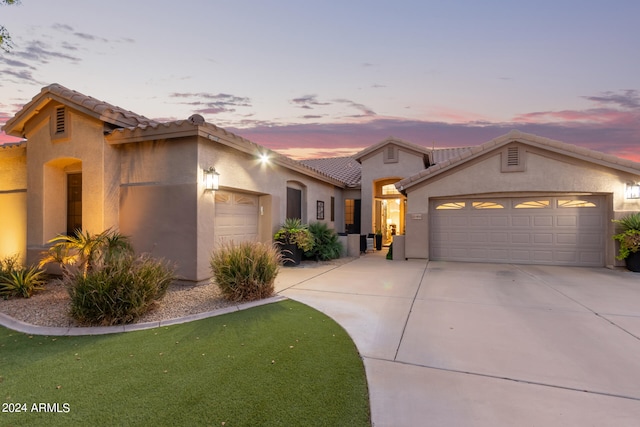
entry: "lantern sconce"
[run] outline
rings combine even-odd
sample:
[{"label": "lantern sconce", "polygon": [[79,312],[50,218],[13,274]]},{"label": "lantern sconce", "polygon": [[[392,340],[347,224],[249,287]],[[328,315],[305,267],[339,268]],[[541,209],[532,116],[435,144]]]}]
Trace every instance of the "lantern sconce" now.
[{"label": "lantern sconce", "polygon": [[640,183],[626,183],[625,194],[625,198],[628,199],[640,199]]},{"label": "lantern sconce", "polygon": [[214,167],[209,167],[209,169],[204,170],[204,178],[205,190],[214,191],[219,190],[219,178],[220,174],[216,171]]}]

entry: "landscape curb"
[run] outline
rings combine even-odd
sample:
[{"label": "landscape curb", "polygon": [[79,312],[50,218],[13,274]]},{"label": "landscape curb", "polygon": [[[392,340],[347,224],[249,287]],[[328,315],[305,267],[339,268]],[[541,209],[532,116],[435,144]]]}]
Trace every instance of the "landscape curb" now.
[{"label": "landscape curb", "polygon": [[182,317],[158,321],[114,326],[96,327],[50,327],[33,325],[19,320],[0,312],[0,326],[19,332],[32,335],[55,336],[70,336],[101,335],[137,331],[151,329],[185,323],[239,311],[259,306],[265,305],[282,301],[288,299],[280,294],[276,296],[256,301],[226,307],[207,312],[190,315]]}]

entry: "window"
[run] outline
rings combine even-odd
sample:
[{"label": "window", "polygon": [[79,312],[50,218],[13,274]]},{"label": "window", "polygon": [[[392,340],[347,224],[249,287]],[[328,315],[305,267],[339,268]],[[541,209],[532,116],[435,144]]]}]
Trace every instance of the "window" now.
[{"label": "window", "polygon": [[597,207],[597,205],[590,201],[574,199],[558,199],[558,208],[584,208]]},{"label": "window", "polygon": [[466,202],[460,201],[462,202],[450,202],[442,203],[437,206],[436,205],[436,210],[451,210],[464,209],[466,205]]},{"label": "window", "polygon": [[335,221],[335,197],[332,196],[330,200],[330,221]]},{"label": "window", "polygon": [[503,209],[504,205],[494,202],[488,201],[478,202],[480,201],[476,202],[473,202],[472,205],[474,209]]},{"label": "window", "polygon": [[382,195],[398,195],[401,193],[396,189],[395,184],[388,184],[382,186]]},{"label": "window", "polygon": [[293,218],[302,219],[302,190],[289,187],[287,187],[287,218]]},{"label": "window", "polygon": [[352,199],[348,199],[346,200],[345,201],[345,225],[353,225],[354,223],[354,200]]},{"label": "window", "polygon": [[550,201],[548,200],[531,200],[527,201],[521,202],[515,205],[514,208],[518,209],[531,208],[535,209],[544,208],[549,208],[550,206]]}]

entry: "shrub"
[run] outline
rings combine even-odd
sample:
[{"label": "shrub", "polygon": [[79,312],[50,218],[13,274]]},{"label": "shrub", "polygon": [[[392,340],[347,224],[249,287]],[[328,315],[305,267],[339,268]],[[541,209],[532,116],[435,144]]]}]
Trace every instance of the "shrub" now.
[{"label": "shrub", "polygon": [[210,261],[211,270],[215,281],[226,299],[236,302],[243,301],[251,301],[269,297],[274,293],[274,282],[279,270],[279,265],[282,258],[278,250],[273,246],[255,242],[249,242],[235,243],[231,241],[223,243],[218,249],[213,252]]},{"label": "shrub", "polygon": [[632,213],[618,220],[611,220],[618,225],[619,231],[621,232],[611,237],[620,243],[617,259],[622,260],[628,257],[632,253],[640,252],[640,213]]},{"label": "shrub", "polygon": [[287,218],[284,223],[274,235],[274,240],[275,240],[284,244],[290,244],[295,245],[304,252],[312,250],[314,242],[313,237],[306,225],[302,224],[301,220],[296,218]]},{"label": "shrub", "polygon": [[164,296],[168,287],[174,278],[174,268],[165,262],[154,259],[147,255],[137,257],[131,254],[127,254],[111,258],[108,263],[101,267],[92,269],[85,274],[78,273],[66,276],[65,280],[71,300],[71,316],[83,324],[101,325],[105,326],[118,324],[131,323],[153,308],[156,303]]},{"label": "shrub", "polygon": [[325,223],[320,222],[317,222],[309,224],[309,230],[313,238],[313,246],[310,250],[305,252],[306,257],[324,261],[339,258],[342,251],[342,245],[338,239],[337,235],[333,229],[329,229]]},{"label": "shrub", "polygon": [[18,254],[0,259],[0,295],[6,298],[10,296],[20,296],[28,299],[36,291],[44,290],[44,286],[47,281],[45,273],[39,268],[35,266],[25,267],[21,266],[18,260]]}]

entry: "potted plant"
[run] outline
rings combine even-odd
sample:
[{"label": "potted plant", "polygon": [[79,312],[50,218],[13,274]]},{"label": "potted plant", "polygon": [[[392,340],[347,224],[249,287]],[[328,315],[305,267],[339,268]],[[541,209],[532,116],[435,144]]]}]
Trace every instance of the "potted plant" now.
[{"label": "potted plant", "polygon": [[620,260],[625,260],[626,267],[631,271],[640,272],[640,212],[628,215],[618,220],[612,220],[619,225],[620,232],[612,237],[619,242],[619,251],[617,257]]},{"label": "potted plant", "polygon": [[298,265],[301,261],[303,253],[311,251],[313,247],[314,241],[313,237],[306,225],[302,224],[300,219],[294,218],[287,218],[285,222],[275,234],[273,239],[279,244],[283,257],[283,265]]},{"label": "potted plant", "polygon": [[382,248],[382,231],[379,229],[377,229],[375,235],[375,244],[376,250],[380,251]]}]

